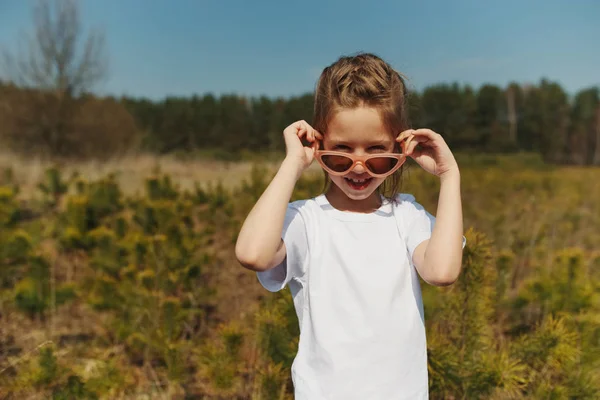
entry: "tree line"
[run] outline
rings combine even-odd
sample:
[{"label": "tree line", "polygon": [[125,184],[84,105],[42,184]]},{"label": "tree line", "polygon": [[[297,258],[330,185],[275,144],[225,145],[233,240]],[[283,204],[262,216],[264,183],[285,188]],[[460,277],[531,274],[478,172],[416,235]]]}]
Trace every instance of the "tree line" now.
[{"label": "tree line", "polygon": [[[300,118],[311,122],[313,107],[313,93],[288,98],[246,97],[231,94],[218,96],[207,94],[188,97],[169,97],[154,101],[143,98],[121,97],[99,97],[89,94],[74,95],[62,92],[23,88],[9,83],[0,84],[0,138],[5,145],[18,152],[34,152],[65,157],[105,157],[133,150],[159,153],[186,152],[209,149],[216,150],[233,158],[243,150],[256,152],[285,150],[281,132],[290,123]],[[522,85],[512,84],[505,88],[488,84],[475,89],[468,85],[436,84],[409,95],[409,118],[413,127],[427,127],[442,134],[453,150],[496,153],[522,151],[540,153],[547,162],[580,165],[600,165],[600,88],[592,87],[578,92],[571,98],[559,84],[543,79],[536,85]]]},{"label": "tree line", "polygon": [[[410,120],[413,127],[427,127],[441,133],[454,150],[498,153],[519,151],[539,152],[547,162],[586,165],[600,165],[600,88],[594,87],[579,91],[572,99],[558,83],[544,79],[537,85],[522,85],[512,84],[505,88],[490,84],[475,89],[468,85],[450,84],[435,84],[419,92],[413,92],[408,99]],[[124,98],[120,101],[132,115],[143,135],[143,146],[149,150],[160,152],[206,148],[218,148],[234,153],[242,149],[257,150],[284,150],[281,131],[293,121],[300,119],[311,121],[313,109],[313,93],[286,99],[263,97],[248,98],[234,95],[214,96],[170,97],[154,102],[144,99]]]}]

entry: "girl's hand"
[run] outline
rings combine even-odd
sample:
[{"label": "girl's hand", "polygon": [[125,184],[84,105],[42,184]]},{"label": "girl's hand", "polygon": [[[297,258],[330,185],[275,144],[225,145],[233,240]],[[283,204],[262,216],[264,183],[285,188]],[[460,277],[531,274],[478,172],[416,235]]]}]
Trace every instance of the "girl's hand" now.
[{"label": "girl's hand", "polygon": [[290,160],[300,168],[300,171],[304,171],[312,162],[314,158],[314,148],[304,146],[301,141],[301,137],[305,137],[310,143],[314,143],[317,139],[322,140],[323,136],[305,121],[301,120],[293,123],[283,130],[286,147],[286,159]]},{"label": "girl's hand", "polygon": [[[446,175],[457,174],[459,173],[458,165],[451,151],[441,135],[429,129],[418,129],[416,130],[411,129],[401,132],[395,141],[400,142],[405,154],[415,160],[424,170],[441,178]],[[417,145],[419,145],[419,149],[416,149]],[[403,139],[407,142],[402,143]]]}]

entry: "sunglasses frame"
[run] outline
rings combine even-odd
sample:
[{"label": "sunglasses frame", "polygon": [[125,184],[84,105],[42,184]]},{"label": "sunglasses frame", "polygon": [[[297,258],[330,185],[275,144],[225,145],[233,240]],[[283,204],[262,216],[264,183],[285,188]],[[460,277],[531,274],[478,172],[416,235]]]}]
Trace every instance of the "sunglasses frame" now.
[{"label": "sunglasses frame", "polygon": [[[342,176],[346,175],[355,168],[357,164],[361,164],[370,176],[377,178],[383,178],[392,174],[402,166],[406,160],[406,155],[399,153],[379,153],[362,156],[358,156],[338,151],[320,150],[318,149],[319,145],[317,140],[312,146],[315,151],[314,156],[323,169],[332,175],[337,176]],[[389,171],[383,174],[377,174],[372,172],[367,165],[367,161],[374,158],[390,158],[397,159],[398,163]],[[329,168],[321,158],[326,155],[341,156],[345,157],[353,161],[349,168],[342,172],[335,171]]]}]

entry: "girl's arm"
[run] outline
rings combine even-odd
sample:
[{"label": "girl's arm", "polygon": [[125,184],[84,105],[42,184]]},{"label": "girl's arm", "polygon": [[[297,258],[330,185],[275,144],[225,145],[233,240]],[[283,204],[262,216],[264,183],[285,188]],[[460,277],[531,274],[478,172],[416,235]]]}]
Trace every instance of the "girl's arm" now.
[{"label": "girl's arm", "polygon": [[286,255],[286,249],[281,237],[286,211],[295,185],[302,173],[313,161],[314,149],[303,145],[300,139],[305,136],[309,142],[314,142],[316,138],[323,138],[320,134],[304,121],[297,121],[286,128],[283,133],[286,145],[286,156],[274,178],[252,209],[243,224],[237,239],[235,249],[236,258],[245,267],[254,271],[263,271],[274,267],[283,261]]},{"label": "girl's arm", "polygon": [[463,224],[460,188],[460,175],[457,168],[455,171],[449,171],[440,177],[441,183],[435,224],[430,238],[417,246],[413,254],[413,261],[421,277],[430,284],[438,286],[445,286],[450,285],[456,281],[461,271],[463,242]]},{"label": "girl's arm", "polygon": [[282,262],[286,255],[285,246],[281,237],[286,210],[295,185],[302,171],[297,164],[286,158],[283,162],[274,178],[252,209],[241,228],[236,244],[235,253],[238,260],[244,267],[254,271],[263,271],[271,268]]},{"label": "girl's arm", "polygon": [[413,253],[413,262],[421,277],[428,283],[438,286],[445,286],[454,283],[460,274],[462,262],[463,236],[463,223],[459,168],[453,155],[442,137],[438,134],[428,129],[410,130],[402,132],[396,139],[400,142],[407,139],[403,146],[406,154],[411,157],[424,169],[440,178],[440,190],[435,224],[430,239],[424,241],[416,247]]}]

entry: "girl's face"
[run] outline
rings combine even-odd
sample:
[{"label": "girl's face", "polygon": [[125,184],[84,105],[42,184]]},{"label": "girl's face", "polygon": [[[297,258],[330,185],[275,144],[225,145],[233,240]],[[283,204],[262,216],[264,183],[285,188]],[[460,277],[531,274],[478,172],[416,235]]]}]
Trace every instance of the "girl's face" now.
[{"label": "girl's face", "polygon": [[[394,137],[385,126],[377,110],[369,107],[361,107],[353,109],[343,109],[337,112],[329,122],[327,132],[324,136],[323,143],[323,149],[348,153],[357,156],[394,152],[396,142]],[[369,175],[362,164],[358,164],[344,176],[329,175],[333,184],[329,195],[342,204],[346,202],[341,198],[344,194],[347,199],[368,203],[372,200],[380,200],[375,198],[374,192],[383,182],[385,178],[376,178]]]}]

